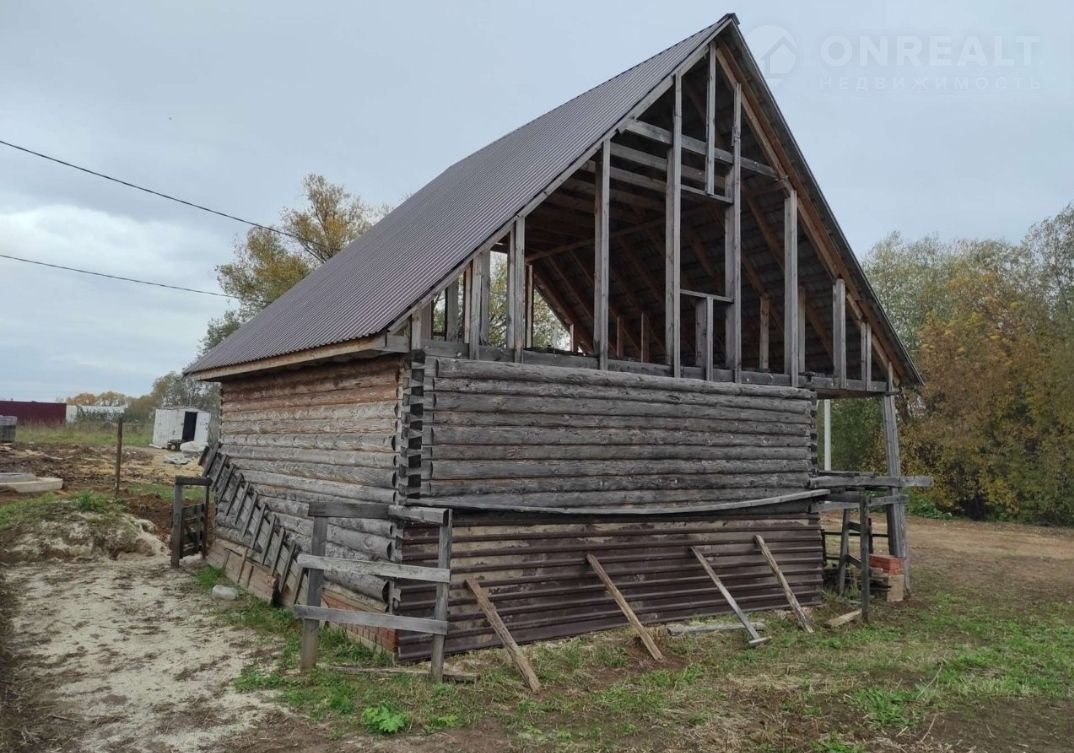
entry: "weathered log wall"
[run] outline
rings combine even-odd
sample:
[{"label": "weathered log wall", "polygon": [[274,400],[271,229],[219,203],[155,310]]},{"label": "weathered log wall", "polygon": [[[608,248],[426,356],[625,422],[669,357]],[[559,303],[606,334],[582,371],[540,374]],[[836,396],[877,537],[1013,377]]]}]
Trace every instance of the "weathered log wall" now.
[{"label": "weathered log wall", "polygon": [[765,498],[804,490],[816,463],[815,394],[808,390],[708,382],[630,374],[444,358],[429,360],[424,371],[420,498],[423,504],[492,509],[640,506],[674,506]]},{"label": "weathered log wall", "polygon": [[[457,513],[453,534],[449,651],[455,652],[500,645],[462,581],[476,577],[488,591],[515,639],[520,643],[567,636],[626,625],[626,621],[584,558],[587,553],[595,554],[644,623],[654,624],[731,611],[689,549],[700,547],[742,607],[748,610],[778,608],[786,604],[781,588],[752,541],[755,534],[763,535],[802,605],[820,602],[823,547],[818,517],[807,513],[774,516],[697,514],[653,517],[615,517],[602,520],[564,515]],[[402,560],[409,564],[435,565],[436,530],[408,523],[402,534]],[[433,587],[401,582],[398,613],[426,617],[433,606]],[[397,654],[406,660],[428,657],[429,637],[401,632]]]},{"label": "weathered log wall", "polygon": [[[222,413],[220,451],[225,453],[281,524],[288,529],[304,550],[308,548],[313,523],[306,515],[309,501],[343,501],[388,504],[396,502],[401,443],[403,397],[411,372],[404,358],[394,355],[369,360],[323,365],[223,382],[221,391]],[[392,521],[359,519],[334,519],[328,529],[328,556],[390,560],[396,557],[397,531]],[[382,602],[391,602],[390,584],[380,578],[327,575],[328,579],[352,591]],[[241,543],[244,527],[224,517],[217,521],[218,534]],[[264,526],[260,543],[266,545],[270,526]]]}]

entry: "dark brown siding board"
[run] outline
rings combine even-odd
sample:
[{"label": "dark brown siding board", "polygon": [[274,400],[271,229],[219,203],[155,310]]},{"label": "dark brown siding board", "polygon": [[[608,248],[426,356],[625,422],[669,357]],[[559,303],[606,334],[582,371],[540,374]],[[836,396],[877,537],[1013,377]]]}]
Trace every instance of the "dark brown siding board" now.
[{"label": "dark brown siding board", "polygon": [[[596,554],[645,625],[731,611],[714,584],[694,558],[690,547],[700,547],[745,610],[780,608],[786,603],[779,585],[753,543],[752,536],[762,533],[803,605],[819,603],[821,590],[822,547],[818,517],[807,513],[768,517],[681,515],[643,521],[612,518],[607,523],[589,517],[456,513],[452,559],[453,575],[449,601],[451,628],[446,646],[449,653],[499,645],[461,581],[475,576],[488,590],[507,625],[519,643],[573,635],[627,625],[624,617],[584,560],[586,552]],[[434,529],[410,524],[401,532],[401,560],[410,564],[431,564],[435,558]],[[401,585],[399,614],[423,615],[432,607],[434,592],[429,586]],[[398,653],[403,660],[426,658],[431,644],[423,635],[400,634]]]}]

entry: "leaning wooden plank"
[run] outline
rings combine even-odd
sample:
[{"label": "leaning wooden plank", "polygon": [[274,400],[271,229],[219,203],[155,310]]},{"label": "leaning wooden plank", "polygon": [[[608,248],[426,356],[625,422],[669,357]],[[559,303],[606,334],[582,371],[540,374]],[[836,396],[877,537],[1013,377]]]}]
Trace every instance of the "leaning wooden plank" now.
[{"label": "leaning wooden plank", "polygon": [[862,610],[858,609],[828,620],[825,624],[829,627],[837,627],[850,622],[861,617],[862,615]]},{"label": "leaning wooden plank", "polygon": [[770,638],[760,636],[756,629],[712,567],[703,553],[696,547],[691,547],[691,551],[714,583],[750,636],[749,645],[755,646],[765,642]]},{"label": "leaning wooden plank", "polygon": [[[742,623],[720,622],[708,623],[681,625],[669,625],[667,628],[669,635],[676,636],[740,630],[746,629]],[[764,629],[764,623],[760,621],[756,621],[751,623],[756,630]]]},{"label": "leaning wooden plank", "polygon": [[761,535],[754,535],[754,541],[780,584],[790,605],[803,629],[808,633],[814,633],[813,628],[808,617],[802,608],[782,571]]},{"label": "leaning wooden plank", "polygon": [[618,606],[652,657],[657,660],[663,660],[663,656],[648,631],[642,624],[635,613],[596,557],[591,554],[587,554],[586,559]]},{"label": "leaning wooden plank", "polygon": [[387,578],[398,578],[423,582],[440,583],[450,582],[450,569],[399,564],[391,562],[382,562],[301,554],[298,558],[298,565],[305,567],[356,575],[374,575]]},{"label": "leaning wooden plank", "polygon": [[[357,667],[337,665],[331,669],[346,674],[353,674],[357,675],[366,674],[425,675],[425,671],[415,667]],[[469,683],[476,682],[479,678],[479,674],[454,670],[444,669],[441,679],[462,683]]]},{"label": "leaning wooden plank", "polygon": [[484,614],[490,625],[496,633],[512,661],[526,681],[532,692],[539,692],[541,688],[540,682],[524,654],[514,640],[483,587],[476,580],[467,578],[465,584],[474,596],[481,610]]},{"label": "leaning wooden plank", "polygon": [[[452,554],[453,534],[452,530],[453,520],[452,512],[450,510],[445,513],[438,531],[438,552],[437,567],[448,572],[449,576],[446,582],[440,583],[436,586],[434,613],[434,618],[438,620],[447,621],[449,617],[450,569]],[[446,636],[436,635],[433,639],[430,666],[430,677],[435,682],[442,682],[444,674],[444,660]]]},{"label": "leaning wooden plank", "polygon": [[432,634],[446,634],[449,624],[445,621],[364,611],[298,605],[293,608],[296,616],[306,620],[323,621],[332,623],[404,630]]}]

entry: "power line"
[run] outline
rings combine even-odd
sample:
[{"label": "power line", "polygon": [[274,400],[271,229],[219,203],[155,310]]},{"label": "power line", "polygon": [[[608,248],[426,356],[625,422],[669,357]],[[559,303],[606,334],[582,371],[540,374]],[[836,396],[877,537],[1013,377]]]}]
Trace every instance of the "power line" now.
[{"label": "power line", "polygon": [[61,265],[0,253],[0,258],[51,268],[128,282],[164,288],[181,291],[234,299],[235,297],[224,293],[190,288],[163,283],[132,278],[109,274]]},{"label": "power line", "polygon": [[290,232],[245,219],[229,213],[218,210],[158,191],[45,154],[1,139],[0,144],[33,156],[97,177],[161,198],[168,200],[224,218],[297,240],[301,243],[319,246],[319,243]]}]

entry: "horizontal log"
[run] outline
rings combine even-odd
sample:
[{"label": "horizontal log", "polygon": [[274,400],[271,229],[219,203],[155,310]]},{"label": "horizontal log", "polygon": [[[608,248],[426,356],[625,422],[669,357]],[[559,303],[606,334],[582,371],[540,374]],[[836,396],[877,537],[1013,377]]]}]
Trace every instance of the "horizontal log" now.
[{"label": "horizontal log", "polygon": [[338,624],[354,625],[411,631],[430,634],[446,635],[448,628],[448,622],[414,617],[408,617],[353,610],[334,609],[301,605],[297,605],[292,609],[299,619],[311,619]]},{"label": "horizontal log", "polygon": [[676,391],[701,392],[712,394],[725,394],[814,398],[811,391],[802,389],[712,382],[616,372],[491,362],[441,358],[432,360],[427,365],[427,371],[435,369],[435,376],[484,379],[515,379],[525,381],[561,384],[652,387]]},{"label": "horizontal log", "polygon": [[654,510],[674,507],[676,512],[689,512],[685,508],[694,508],[704,512],[706,505],[714,505],[716,509],[725,504],[732,505],[748,500],[777,498],[796,490],[757,488],[754,489],[728,490],[724,493],[714,492],[703,493],[695,490],[661,492],[654,490],[625,493],[569,493],[553,494],[541,493],[508,495],[496,494],[477,494],[436,497],[437,504],[450,508],[521,510],[543,509],[550,512],[559,509],[602,509],[625,508]]},{"label": "horizontal log", "polygon": [[221,444],[226,453],[234,460],[262,460],[349,466],[377,469],[394,468],[398,467],[398,456],[393,452],[374,452],[339,450],[302,449],[279,447],[257,447],[240,445],[227,440]]},{"label": "horizontal log", "polygon": [[474,461],[451,460],[427,463],[422,470],[427,470],[431,479],[496,479],[589,476],[628,476],[651,475],[733,474],[784,472],[809,472],[809,462],[782,460],[739,460],[735,461],[711,460],[682,461],[678,460],[654,460],[641,463],[626,461],[566,461],[544,462],[522,461]]},{"label": "horizontal log", "polygon": [[344,401],[369,402],[379,400],[388,400],[398,393],[400,387],[395,379],[373,378],[363,378],[340,382],[320,382],[307,389],[287,388],[272,391],[244,392],[237,391],[229,392],[226,399],[222,399],[222,405],[231,408],[239,408],[276,407],[280,405],[293,405],[306,404],[310,405],[327,404]]},{"label": "horizontal log", "polygon": [[661,491],[666,494],[681,493],[687,490],[708,492],[721,489],[773,487],[804,489],[808,488],[808,472],[801,471],[793,473],[644,475],[601,476],[595,477],[578,476],[499,479],[430,480],[422,484],[422,495],[435,497],[465,494],[502,493],[501,494],[582,491],[621,492],[640,491]]},{"label": "horizontal log", "polygon": [[388,578],[395,578],[434,583],[449,583],[451,578],[451,571],[446,568],[440,568],[406,565],[382,561],[367,561],[350,559],[323,557],[306,554],[301,554],[298,558],[298,565],[302,567],[355,575],[372,575]]},{"label": "horizontal log", "polygon": [[398,409],[398,400],[393,400],[367,403],[348,403],[307,407],[302,405],[267,409],[237,410],[227,409],[226,413],[227,419],[236,421],[287,420],[315,419],[331,422],[338,420],[377,419],[396,417]]},{"label": "horizontal log", "polygon": [[597,459],[620,460],[722,460],[741,459],[748,460],[771,459],[799,460],[809,464],[811,457],[808,446],[794,447],[764,447],[748,446],[726,447],[680,446],[665,444],[631,445],[462,445],[430,444],[424,450],[424,455],[432,460],[524,460],[593,460]]},{"label": "horizontal log", "polygon": [[584,415],[570,412],[558,413],[523,413],[505,412],[499,413],[450,411],[438,413],[430,424],[438,429],[445,426],[460,427],[547,427],[573,429],[636,429],[640,426],[650,429],[672,431],[709,432],[715,431],[739,434],[762,434],[786,436],[792,435],[815,437],[815,425],[811,423],[762,422],[743,420],[722,420],[716,421],[706,418],[693,418],[690,411],[684,411],[682,416],[672,418],[647,417],[641,422],[637,417],[625,416]]},{"label": "horizontal log", "polygon": [[267,435],[326,434],[335,436],[352,433],[394,433],[398,426],[398,418],[394,416],[379,418],[355,418],[337,419],[327,422],[322,419],[277,419],[255,420],[233,420],[224,413],[221,423],[222,435],[226,437],[235,434],[250,434]]},{"label": "horizontal log", "polygon": [[301,449],[340,450],[375,452],[394,452],[397,435],[393,432],[356,433],[333,435],[301,434],[227,434],[222,437],[222,443],[240,446],[265,447],[281,447]]},{"label": "horizontal log", "polygon": [[549,446],[553,445],[574,446],[601,445],[630,446],[659,445],[675,445],[683,448],[708,447],[784,447],[807,448],[813,444],[809,436],[800,429],[789,435],[734,433],[714,430],[710,423],[708,431],[665,430],[646,428],[617,428],[583,429],[556,427],[443,426],[434,424],[425,430],[424,442],[428,445],[440,446],[455,445],[486,446],[515,445]]},{"label": "horizontal log", "polygon": [[243,459],[240,464],[245,474],[247,469],[312,480],[331,481],[387,489],[394,489],[396,485],[396,472],[391,470],[308,463]]},{"label": "horizontal log", "polygon": [[743,395],[660,389],[653,387],[561,384],[507,380],[491,380],[444,378],[427,378],[426,395],[430,389],[437,395],[446,394],[500,395],[547,398],[568,398],[576,400],[612,400],[683,405],[718,406],[745,409],[799,412],[807,412],[813,409],[813,401],[802,395],[791,397]]},{"label": "horizontal log", "polygon": [[812,424],[812,404],[804,401],[787,401],[786,410],[756,410],[722,406],[682,405],[612,399],[587,399],[520,397],[497,395],[468,395],[436,393],[425,398],[426,409],[435,412],[434,420],[441,412],[492,412],[498,414],[508,412],[550,414],[572,414],[647,418],[651,417],[678,418],[689,417],[737,421]]},{"label": "horizontal log", "polygon": [[337,364],[322,364],[292,371],[278,372],[261,376],[251,376],[222,382],[222,395],[226,399],[229,394],[264,390],[285,389],[291,391],[299,391],[308,385],[336,381],[343,383],[349,379],[365,378],[375,375],[385,376],[399,373],[405,359],[400,356],[386,356],[386,357],[362,361],[353,361]]},{"label": "horizontal log", "polygon": [[254,485],[262,483],[294,491],[345,497],[360,502],[373,502],[392,503],[395,499],[395,490],[365,485],[313,479],[278,473],[253,469],[243,469],[243,476]]},{"label": "horizontal log", "polygon": [[[363,504],[350,500],[324,495],[296,491],[262,484],[258,484],[258,491],[262,500],[274,512],[302,519],[310,523],[308,514],[309,504],[324,501],[352,504]],[[332,524],[351,530],[379,535],[391,539],[395,534],[393,523],[386,519],[364,518],[336,518]],[[387,503],[363,503],[374,504],[378,507],[386,507]]]}]

